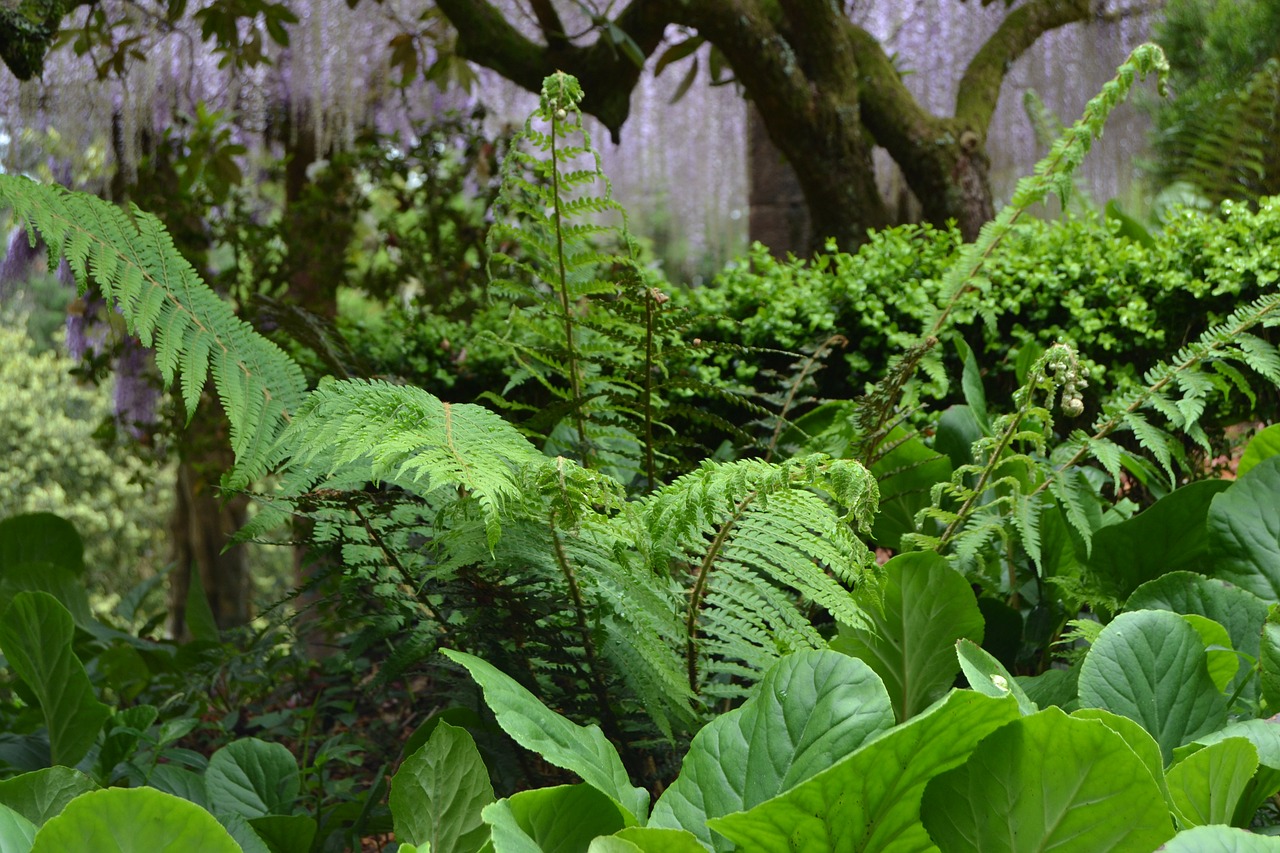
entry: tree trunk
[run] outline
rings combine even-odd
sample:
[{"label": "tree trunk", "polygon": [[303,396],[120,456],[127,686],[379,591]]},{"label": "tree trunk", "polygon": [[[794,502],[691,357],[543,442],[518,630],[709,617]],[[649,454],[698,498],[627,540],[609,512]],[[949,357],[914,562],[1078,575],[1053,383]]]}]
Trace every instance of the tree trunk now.
[{"label": "tree trunk", "polygon": [[784,156],[769,139],[761,117],[753,105],[749,104],[747,129],[749,197],[748,240],[766,245],[775,257],[783,258],[789,253],[802,256],[812,248],[810,217],[803,193],[794,171]]},{"label": "tree trunk", "polygon": [[169,587],[170,633],[176,639],[188,639],[190,635],[187,614],[187,604],[191,580],[197,577],[202,584],[217,626],[224,629],[246,624],[251,616],[249,601],[249,575],[244,546],[236,546],[223,550],[229,539],[246,521],[247,497],[238,494],[222,500],[217,487],[220,476],[234,463],[226,430],[226,420],[219,406],[205,399],[189,427],[179,435],[179,463],[176,478],[176,501],[171,523],[172,550],[177,569],[171,574]]}]

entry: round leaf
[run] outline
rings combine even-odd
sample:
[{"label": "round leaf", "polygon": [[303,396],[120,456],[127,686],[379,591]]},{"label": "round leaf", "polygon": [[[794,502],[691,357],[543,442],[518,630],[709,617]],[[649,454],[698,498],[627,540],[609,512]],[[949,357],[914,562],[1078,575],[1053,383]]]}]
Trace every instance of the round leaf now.
[{"label": "round leaf", "polygon": [[1226,491],[1214,499],[1208,517],[1209,544],[1215,557],[1214,575],[1244,588],[1269,601],[1280,599],[1280,499],[1280,456],[1274,456],[1260,462]]},{"label": "round leaf", "polygon": [[86,793],[69,803],[60,815],[50,819],[36,834],[31,853],[241,853],[241,848],[210,813],[188,802],[150,788],[121,789],[113,788]]},{"label": "round leaf", "polygon": [[1152,850],[1174,834],[1165,801],[1147,769],[1119,735],[1101,723],[1070,718],[1059,709],[1050,708],[999,729],[982,741],[963,765],[933,779],[925,789],[921,813],[928,832],[943,853],[987,853],[1049,851],[1084,853],[1120,850]]},{"label": "round leaf", "polygon": [[1080,707],[1103,708],[1136,721],[1158,741],[1164,762],[1168,765],[1174,748],[1222,727],[1226,722],[1226,700],[1209,675],[1205,646],[1194,629],[1178,615],[1164,611],[1143,611],[1122,614],[1105,628],[1086,655],[1079,678]]}]

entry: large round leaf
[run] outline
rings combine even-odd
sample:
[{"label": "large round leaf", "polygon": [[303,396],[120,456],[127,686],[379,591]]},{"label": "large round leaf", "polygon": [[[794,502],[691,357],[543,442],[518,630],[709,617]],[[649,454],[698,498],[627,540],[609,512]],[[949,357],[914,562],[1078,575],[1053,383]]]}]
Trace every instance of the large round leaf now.
[{"label": "large round leaf", "polygon": [[831,647],[865,661],[885,683],[898,721],[909,719],[944,694],[953,683],[960,666],[955,653],[956,640],[968,639],[980,644],[985,624],[969,582],[934,551],[901,554],[886,562],[880,606],[866,602],[872,625],[868,628],[843,628]]},{"label": "large round leaf", "polygon": [[48,730],[52,764],[74,766],[88,753],[104,723],[110,715],[110,709],[96,698],[85,668],[73,651],[74,627],[71,613],[52,596],[44,592],[21,592],[14,597],[0,619],[0,647],[11,666],[36,695]]},{"label": "large round leaf", "polygon": [[482,810],[495,799],[487,769],[472,738],[465,730],[440,722],[425,745],[404,761],[393,779],[389,800],[397,840],[416,845],[429,841],[432,853],[471,853],[481,847],[489,837],[489,831],[481,817]]},{"label": "large round leaf", "polygon": [[928,832],[943,853],[1012,853],[1050,851],[1084,853],[1123,850],[1152,850],[1174,834],[1163,796],[1147,769],[1120,736],[1100,722],[1069,718],[1060,709],[1050,708],[1005,726],[984,739],[962,766],[934,778],[925,789],[921,813]]},{"label": "large round leaf", "polygon": [[766,673],[751,700],[705,726],[695,737],[683,762],[680,775],[654,806],[650,826],[686,829],[719,851],[732,846],[708,830],[707,819],[749,809],[797,785],[850,754],[874,736],[892,727],[894,719],[889,697],[876,674],[864,662],[832,651],[816,650],[788,655]]},{"label": "large round leaf", "polygon": [[241,853],[241,848],[210,813],[188,802],[150,788],[121,789],[113,788],[86,793],[69,803],[60,815],[50,819],[36,834],[31,853]]},{"label": "large round leaf", "polygon": [[16,811],[0,803],[0,853],[29,853],[37,828],[34,824]]},{"label": "large round leaf", "polygon": [[48,563],[79,575],[84,574],[83,541],[72,523],[51,513],[32,513],[13,516],[0,520],[0,574],[23,563]]},{"label": "large round leaf", "polygon": [[741,850],[861,853],[928,851],[933,848],[920,818],[921,794],[927,782],[936,775],[962,763],[986,735],[1020,715],[1014,698],[996,699],[970,691],[953,691],[941,702],[861,747],[857,752],[796,787],[748,811],[711,820],[711,828],[736,842]]},{"label": "large round leaf", "polygon": [[1227,826],[1214,825],[1197,827],[1179,833],[1170,841],[1160,848],[1160,853],[1280,853],[1280,839],[1267,837],[1250,833],[1245,830]]},{"label": "large round leaf", "polygon": [[205,774],[205,782],[211,810],[218,814],[238,814],[247,819],[274,814],[287,815],[292,813],[300,790],[300,776],[295,757],[286,747],[254,738],[245,738],[233,742],[213,753]]},{"label": "large round leaf", "polygon": [[1226,699],[1214,684],[1208,670],[1205,646],[1196,632],[1181,616],[1165,611],[1142,611],[1121,614],[1104,629],[1085,657],[1079,679],[1080,707],[1102,708],[1137,721],[1157,740],[1166,766],[1175,748],[1226,724]]},{"label": "large round leaf", "polygon": [[1257,750],[1249,740],[1241,737],[1222,740],[1195,752],[1170,768],[1167,774],[1167,788],[1181,825],[1185,827],[1214,824],[1229,824],[1248,785],[1259,765]]},{"label": "large round leaf", "polygon": [[1261,461],[1228,490],[1214,499],[1208,517],[1209,542],[1215,557],[1215,576],[1240,586],[1271,602],[1280,601],[1280,456],[1273,456]]},{"label": "large round leaf", "polygon": [[1099,529],[1093,537],[1089,560],[1090,575],[1103,589],[1117,600],[1124,600],[1140,585],[1169,572],[1180,570],[1203,571],[1208,560],[1209,544],[1206,522],[1212,500],[1232,484],[1219,480],[1203,480],[1191,483],[1168,494],[1143,512],[1125,521]]},{"label": "large round leaf", "polygon": [[14,809],[38,827],[42,825],[51,817],[61,812],[66,805],[78,796],[98,788],[97,784],[87,775],[68,767],[56,766],[22,774],[0,782],[0,803]]},{"label": "large round leaf", "polygon": [[[1232,648],[1257,660],[1260,650],[1259,640],[1267,613],[1267,603],[1253,593],[1218,579],[1191,572],[1179,571],[1164,575],[1139,587],[1129,598],[1125,610],[1166,610],[1185,615],[1200,615],[1213,620],[1225,627],[1231,639]],[[1228,692],[1233,692],[1243,681],[1247,681],[1241,695],[1247,701],[1257,696],[1257,682],[1251,678],[1252,669],[1241,666]]]},{"label": "large round leaf", "polygon": [[630,821],[630,816],[614,799],[588,783],[528,790],[490,804],[483,811],[483,817],[492,829],[493,850],[503,853],[573,853],[586,850],[595,838],[614,834]]},{"label": "large round leaf", "polygon": [[1239,461],[1236,472],[1237,477],[1242,477],[1260,462],[1270,457],[1280,455],[1280,424],[1275,424],[1266,428],[1253,437],[1249,442]]}]

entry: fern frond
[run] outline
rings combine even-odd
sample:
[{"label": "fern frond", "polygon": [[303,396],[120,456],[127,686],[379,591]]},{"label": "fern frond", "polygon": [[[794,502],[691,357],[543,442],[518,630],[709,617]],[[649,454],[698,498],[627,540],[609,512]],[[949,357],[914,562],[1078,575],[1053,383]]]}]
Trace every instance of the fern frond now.
[{"label": "fern frond", "polygon": [[119,308],[129,332],[156,351],[156,361],[167,387],[179,380],[188,417],[192,416],[211,373],[213,386],[229,420],[236,467],[227,477],[227,485],[239,489],[268,472],[272,447],[303,399],[306,385],[301,369],[280,349],[239,318],[180,255],[157,218],[133,207],[132,218],[118,207],[93,196],[35,182],[20,176],[0,174],[0,206],[12,207],[16,218],[46,241],[52,258],[65,256],[83,293],[91,277],[105,298]]},{"label": "fern frond", "polygon": [[420,389],[376,381],[326,379],[310,394],[278,441],[273,460],[285,469],[284,495],[296,497],[326,478],[340,474],[346,482],[387,482],[424,497],[447,488],[477,502],[484,516],[488,547],[495,547],[501,532],[501,519],[511,505],[524,499],[521,468],[551,463],[497,413],[473,404],[449,404]]},{"label": "fern frond", "polygon": [[[784,651],[806,646],[814,638],[790,595],[804,596],[848,624],[865,624],[866,618],[848,588],[867,577],[875,562],[866,546],[854,535],[850,522],[867,527],[878,499],[874,478],[858,463],[814,455],[776,465],[757,460],[705,465],[642,500],[640,511],[655,571],[685,585],[686,611],[683,638],[686,671],[690,687],[700,692],[728,667],[758,673]],[[826,494],[845,511],[838,513],[814,490]],[[780,598],[780,589],[793,591]]]}]

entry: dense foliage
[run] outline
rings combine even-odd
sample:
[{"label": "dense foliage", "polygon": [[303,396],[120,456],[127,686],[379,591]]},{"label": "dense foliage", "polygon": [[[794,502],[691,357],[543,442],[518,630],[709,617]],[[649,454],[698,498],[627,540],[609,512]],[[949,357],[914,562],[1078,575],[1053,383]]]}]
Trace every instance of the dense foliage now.
[{"label": "dense foliage", "polygon": [[[232,313],[183,261],[156,220],[78,194],[0,175],[0,199],[113,303],[192,412],[207,383],[227,411],[236,460],[227,488],[270,487],[243,538],[261,536],[301,516],[321,564],[313,584],[337,586],[331,619],[343,652],[330,665],[308,664],[272,629],[225,646],[197,583],[185,604],[196,641],[183,646],[121,631],[131,612],[94,617],[83,588],[84,553],[67,521],[43,514],[0,522],[0,712],[8,723],[0,747],[0,843],[26,851],[132,848],[288,853],[336,849],[390,829],[398,851],[1007,850],[1271,850],[1280,748],[1269,720],[1280,706],[1280,440],[1273,426],[1250,440],[1231,480],[1209,478],[1187,446],[1213,451],[1214,408],[1243,398],[1252,415],[1280,383],[1280,353],[1268,337],[1280,322],[1280,262],[1271,243],[1239,237],[1274,220],[1274,205],[1177,225],[1212,238],[1194,247],[1158,243],[1131,254],[1112,232],[1017,224],[1026,211],[1063,187],[1139,74],[1163,71],[1159,50],[1141,47],[973,244],[927,229],[876,237],[904,268],[937,266],[899,301],[860,255],[827,258],[829,273],[756,259],[780,294],[835,285],[816,305],[871,313],[889,363],[853,363],[869,380],[861,397],[809,401],[817,356],[801,359],[779,387],[738,394],[706,382],[704,352],[741,382],[763,382],[738,364],[777,353],[699,337],[722,322],[685,313],[642,265],[580,122],[578,82],[560,73],[545,80],[540,107],[511,145],[490,242],[491,286],[511,321],[490,340],[513,364],[506,389],[479,402],[446,402],[425,389],[374,378],[324,377],[311,389],[300,366]],[[1154,357],[1099,401],[1084,341],[1021,339],[1010,369],[993,335],[1020,316],[1028,330],[1058,321],[1038,312],[1055,286],[1087,336],[1099,339],[1109,311],[1130,322],[1160,304],[1143,341],[1108,341]],[[1088,263],[1137,266],[1125,306],[1107,306],[1065,247],[1088,232],[1111,250],[1081,251]],[[781,309],[766,327],[774,345],[850,330],[831,311],[815,320]],[[372,743],[348,731],[370,709],[337,701],[326,682],[360,676],[364,702],[385,695]],[[936,416],[919,407],[950,371],[954,347],[961,401]],[[689,426],[712,424],[735,436],[715,458],[691,452]],[[761,421],[731,429],[723,401],[738,396]],[[1222,314],[1197,323],[1193,295],[1223,296]],[[407,710],[406,691],[448,704],[423,718]],[[379,765],[363,787],[351,781],[363,759]],[[1045,243],[1063,270],[1043,272]],[[1112,369],[1099,341],[1093,366]]]}]

